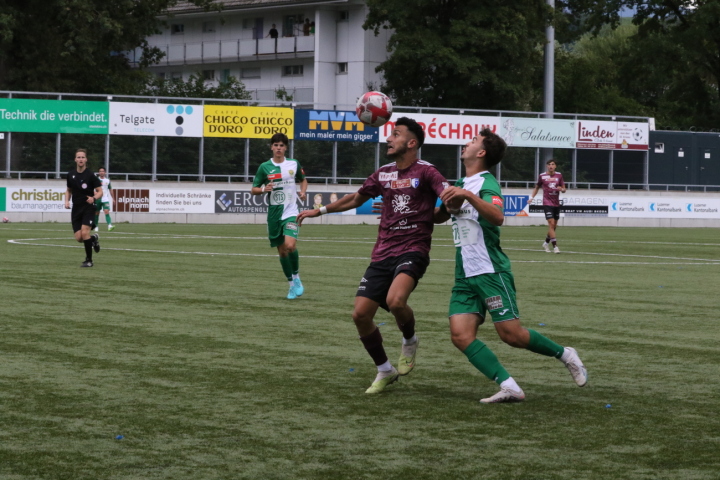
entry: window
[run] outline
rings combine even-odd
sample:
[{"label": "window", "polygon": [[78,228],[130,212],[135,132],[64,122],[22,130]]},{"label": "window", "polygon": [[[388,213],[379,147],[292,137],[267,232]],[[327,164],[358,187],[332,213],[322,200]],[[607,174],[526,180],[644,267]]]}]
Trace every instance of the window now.
[{"label": "window", "polygon": [[225,69],[221,71],[220,76],[220,82],[223,83],[227,83],[229,80],[230,75],[230,71],[229,69]]},{"label": "window", "polygon": [[165,80],[166,76],[166,73],[164,72],[158,72],[157,75],[159,79],[164,80]]},{"label": "window", "polygon": [[173,35],[177,35],[184,34],[184,24],[171,24],[171,34]]},{"label": "window", "polygon": [[203,22],[203,24],[202,29],[203,33],[209,33],[214,32],[216,31],[215,22],[210,21],[208,22]]},{"label": "window", "polygon": [[172,72],[171,74],[171,78],[174,79],[183,79],[183,73],[181,72]]},{"label": "window", "polygon": [[248,78],[261,78],[261,69],[259,68],[245,68],[241,69],[241,78],[247,79]]},{"label": "window", "polygon": [[283,66],[282,75],[285,76],[303,76],[303,65],[292,65],[288,66]]},{"label": "window", "polygon": [[348,63],[346,62],[341,62],[337,64],[337,73],[340,74],[347,74],[348,72]]},{"label": "window", "polygon": [[302,25],[304,21],[305,16],[301,14],[295,15],[289,15],[284,17],[282,36],[286,37],[290,37],[298,35],[302,35]]},{"label": "window", "polygon": [[214,80],[215,78],[215,70],[203,70],[202,73],[203,79],[207,81],[210,80]]},{"label": "window", "polygon": [[338,14],[338,21],[349,21],[349,11],[339,11]]}]

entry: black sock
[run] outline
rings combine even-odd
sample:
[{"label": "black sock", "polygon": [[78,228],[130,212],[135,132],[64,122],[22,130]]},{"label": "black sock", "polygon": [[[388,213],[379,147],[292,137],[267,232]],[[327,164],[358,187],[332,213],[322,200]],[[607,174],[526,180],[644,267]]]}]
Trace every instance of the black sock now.
[{"label": "black sock", "polygon": [[91,237],[90,239],[88,239],[83,241],[86,253],[87,260],[92,261],[92,255],[93,249],[92,244],[93,246],[93,241]]},{"label": "black sock", "polygon": [[378,327],[373,332],[365,337],[359,337],[364,346],[376,365],[381,365],[389,360],[388,359],[383,347],[382,336]]}]

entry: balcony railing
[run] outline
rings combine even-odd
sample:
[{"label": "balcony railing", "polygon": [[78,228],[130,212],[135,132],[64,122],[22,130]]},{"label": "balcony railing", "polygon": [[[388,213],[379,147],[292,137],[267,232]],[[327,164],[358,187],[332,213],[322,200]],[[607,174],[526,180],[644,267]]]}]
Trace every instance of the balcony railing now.
[{"label": "balcony railing", "polygon": [[[223,40],[192,43],[157,45],[167,55],[161,60],[160,65],[178,65],[212,63],[219,63],[229,61],[239,61],[243,59],[261,58],[265,56],[278,55],[295,55],[312,54],[315,50],[315,36],[301,36],[295,37],[270,38],[241,40]],[[143,53],[139,48],[126,54],[131,64],[138,64]]]}]

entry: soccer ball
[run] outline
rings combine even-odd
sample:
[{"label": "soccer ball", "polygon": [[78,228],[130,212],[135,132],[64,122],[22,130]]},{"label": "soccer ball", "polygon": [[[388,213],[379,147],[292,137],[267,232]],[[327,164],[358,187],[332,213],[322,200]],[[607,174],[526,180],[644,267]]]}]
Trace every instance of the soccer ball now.
[{"label": "soccer ball", "polygon": [[3,217],[2,222],[5,223],[9,223],[10,220],[6,217]]},{"label": "soccer ball", "polygon": [[364,94],[358,99],[356,106],[356,113],[360,121],[373,127],[379,127],[385,124],[391,117],[393,108],[391,100],[383,93],[376,91],[372,91]]}]

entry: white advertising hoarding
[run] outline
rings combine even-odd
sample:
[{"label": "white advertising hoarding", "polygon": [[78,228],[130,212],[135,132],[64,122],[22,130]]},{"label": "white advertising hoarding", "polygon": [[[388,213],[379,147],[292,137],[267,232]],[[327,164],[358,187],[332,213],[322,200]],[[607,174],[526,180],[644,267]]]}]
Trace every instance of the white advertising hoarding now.
[{"label": "white advertising hoarding", "polygon": [[19,212],[46,213],[67,211],[69,215],[69,210],[65,210],[64,204],[66,188],[39,188],[29,187],[27,188],[6,188],[6,211],[11,212]]},{"label": "white advertising hoarding", "polygon": [[115,135],[165,136],[174,137],[203,137],[203,106],[197,105],[167,104],[135,103],[125,102],[110,102],[109,113],[109,133]]},{"label": "white advertising hoarding", "polygon": [[648,123],[581,120],[577,120],[577,140],[576,147],[584,149],[614,149],[647,150],[649,143],[649,128]]},{"label": "white advertising hoarding", "polygon": [[509,117],[502,119],[502,129],[500,134],[508,146],[552,148],[576,148],[576,131],[575,127],[576,121],[530,118]]},{"label": "white advertising hoarding", "polygon": [[152,189],[149,192],[149,213],[215,213],[215,190],[171,189],[158,190]]},{"label": "white advertising hoarding", "polygon": [[384,143],[394,127],[394,120],[401,117],[406,116],[415,120],[422,126],[425,133],[425,144],[464,145],[477,135],[482,129],[487,128],[499,134],[502,117],[484,116],[418,114],[401,112],[393,114],[393,119],[380,128],[379,142]]}]

